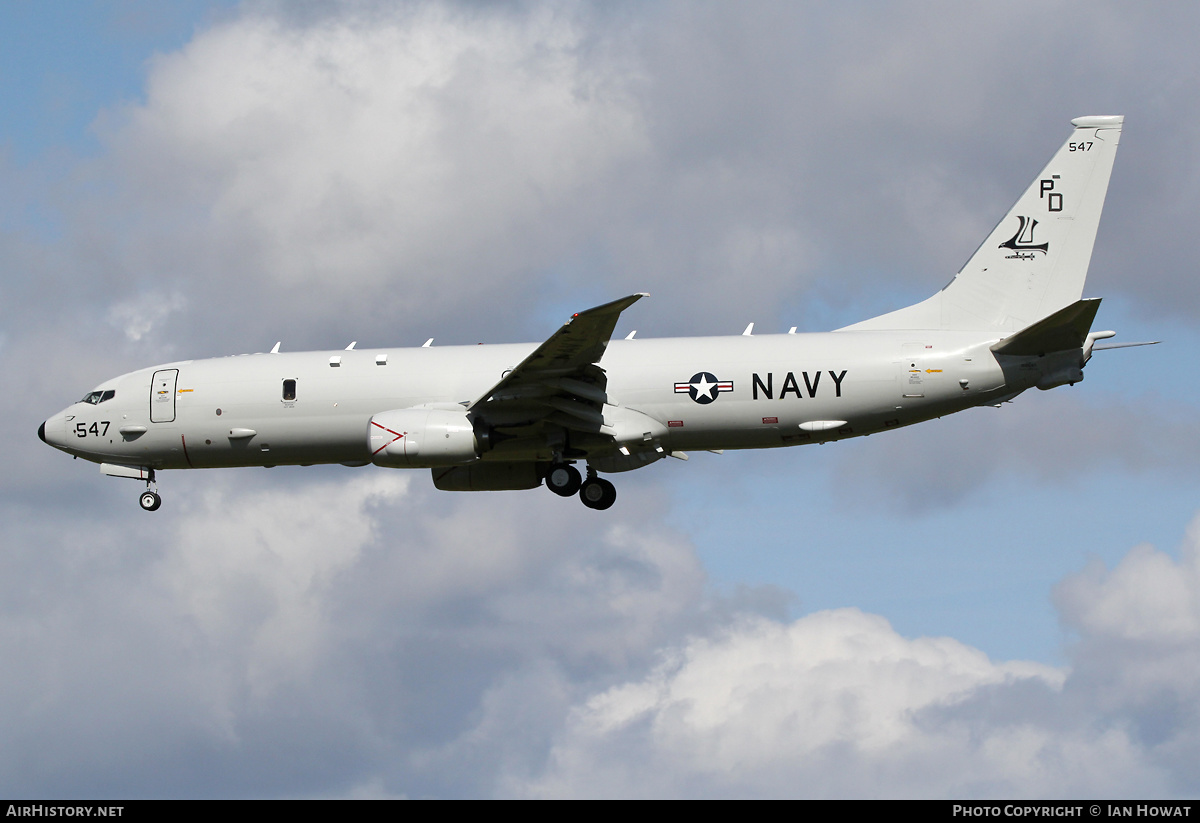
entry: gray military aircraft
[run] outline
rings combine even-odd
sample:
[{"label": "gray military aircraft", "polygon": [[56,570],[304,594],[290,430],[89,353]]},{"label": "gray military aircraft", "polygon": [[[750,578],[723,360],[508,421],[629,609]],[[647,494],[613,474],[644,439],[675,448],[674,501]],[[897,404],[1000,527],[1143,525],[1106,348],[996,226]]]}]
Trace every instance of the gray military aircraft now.
[{"label": "gray military aircraft", "polygon": [[[1077,117],[1068,140],[947,286],[923,302],[828,333],[756,335],[663,339],[610,340],[620,313],[645,295],[639,293],[578,313],[543,343],[359,350],[271,353],[169,363],[109,379],[39,427],[40,439],[63,451],[100,464],[102,474],[146,481],[140,505],[151,512],[161,506],[155,483],[158,470],[323,463],[430,469],[436,488],[457,491],[528,489],[544,484],[561,497],[578,493],[585,506],[606,510],[617,497],[613,484],[598,475],[641,468],[667,456],[686,459],[689,451],[779,447],[824,442],[885,431],[981,405],[997,405],[1034,386],[1043,390],[1083,380],[1083,367],[1112,331],[1090,332],[1100,301],[1081,297],[1122,126],[1121,115]],[[586,479],[574,465],[586,463]]]}]

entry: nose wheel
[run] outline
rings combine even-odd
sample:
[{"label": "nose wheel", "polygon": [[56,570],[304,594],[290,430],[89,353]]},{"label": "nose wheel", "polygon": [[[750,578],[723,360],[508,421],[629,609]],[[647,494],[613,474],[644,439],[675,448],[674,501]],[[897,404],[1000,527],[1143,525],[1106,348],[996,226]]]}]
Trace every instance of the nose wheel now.
[{"label": "nose wheel", "polygon": [[161,498],[156,490],[155,477],[155,473],[153,469],[149,469],[148,477],[146,478],[147,488],[139,497],[139,505],[146,511],[156,511],[161,505]]}]

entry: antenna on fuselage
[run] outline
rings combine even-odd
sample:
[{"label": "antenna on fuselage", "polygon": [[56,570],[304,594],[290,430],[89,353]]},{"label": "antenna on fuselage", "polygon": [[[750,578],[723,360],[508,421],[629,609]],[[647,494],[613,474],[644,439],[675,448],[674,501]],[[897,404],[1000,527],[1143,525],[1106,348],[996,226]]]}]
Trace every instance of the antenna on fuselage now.
[{"label": "antenna on fuselage", "polygon": [[271,354],[278,354],[280,349],[281,341],[277,341],[270,351]]}]

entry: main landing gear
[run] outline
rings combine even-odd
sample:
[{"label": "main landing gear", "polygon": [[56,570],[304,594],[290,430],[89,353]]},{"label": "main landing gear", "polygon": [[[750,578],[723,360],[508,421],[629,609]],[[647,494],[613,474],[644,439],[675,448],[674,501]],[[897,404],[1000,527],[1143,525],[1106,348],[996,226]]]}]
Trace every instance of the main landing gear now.
[{"label": "main landing gear", "polygon": [[576,493],[580,488],[583,482],[580,473],[574,466],[567,463],[560,462],[552,465],[547,474],[545,480],[546,486],[554,493],[563,497],[568,497]]},{"label": "main landing gear", "polygon": [[592,509],[603,510],[610,508],[614,504],[616,497],[616,490],[613,484],[605,479],[594,476],[593,472],[589,469],[589,477],[582,485],[580,489],[580,497],[584,505]]},{"label": "main landing gear", "polygon": [[598,510],[609,509],[616,500],[616,490],[612,483],[597,476],[595,470],[589,467],[587,479],[583,480],[579,472],[573,465],[563,462],[556,462],[550,468],[545,477],[546,486],[554,493],[560,496],[567,497],[578,492],[581,500],[585,506]]}]

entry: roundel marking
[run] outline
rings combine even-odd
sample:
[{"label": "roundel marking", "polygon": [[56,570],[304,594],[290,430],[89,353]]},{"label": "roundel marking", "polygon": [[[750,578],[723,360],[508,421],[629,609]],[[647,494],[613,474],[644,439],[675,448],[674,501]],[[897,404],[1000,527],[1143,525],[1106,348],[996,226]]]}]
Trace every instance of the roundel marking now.
[{"label": "roundel marking", "polygon": [[722,381],[710,372],[698,372],[685,382],[675,383],[675,393],[688,393],[691,399],[698,404],[708,404],[713,402],[721,392],[733,391],[733,381]]}]

